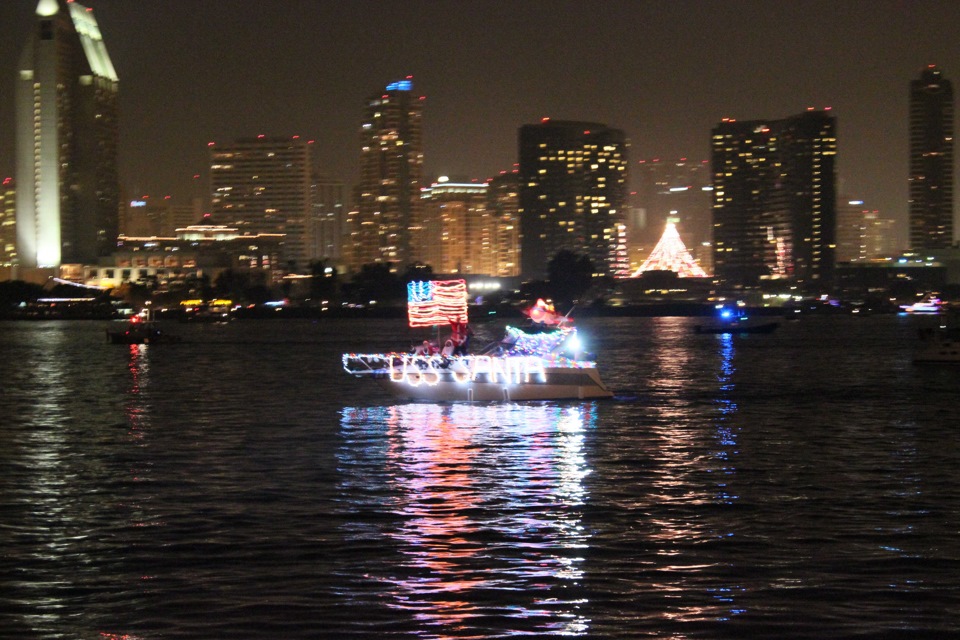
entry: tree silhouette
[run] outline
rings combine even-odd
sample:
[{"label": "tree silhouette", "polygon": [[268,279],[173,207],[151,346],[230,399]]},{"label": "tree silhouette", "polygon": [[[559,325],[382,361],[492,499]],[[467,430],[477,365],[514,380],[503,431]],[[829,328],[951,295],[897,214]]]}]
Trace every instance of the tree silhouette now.
[{"label": "tree silhouette", "polygon": [[561,250],[548,262],[548,272],[549,288],[556,304],[563,308],[570,308],[589,289],[593,281],[594,265],[588,256],[580,255],[568,250]]}]

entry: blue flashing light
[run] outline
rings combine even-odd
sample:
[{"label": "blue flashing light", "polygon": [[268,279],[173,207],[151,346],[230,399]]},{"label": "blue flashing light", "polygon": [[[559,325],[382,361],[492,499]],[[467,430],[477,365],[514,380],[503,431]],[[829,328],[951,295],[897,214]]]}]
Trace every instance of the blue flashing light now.
[{"label": "blue flashing light", "polygon": [[408,80],[403,80],[388,84],[386,87],[386,91],[412,91],[412,81]]},{"label": "blue flashing light", "polygon": [[732,317],[732,311],[728,309],[723,309],[720,314],[721,318],[728,319]]}]

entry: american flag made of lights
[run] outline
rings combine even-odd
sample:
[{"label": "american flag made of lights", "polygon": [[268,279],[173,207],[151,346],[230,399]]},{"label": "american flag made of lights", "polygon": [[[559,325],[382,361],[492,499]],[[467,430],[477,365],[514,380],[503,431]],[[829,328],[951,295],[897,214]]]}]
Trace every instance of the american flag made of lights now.
[{"label": "american flag made of lights", "polygon": [[408,283],[408,319],[410,327],[420,327],[440,325],[455,322],[464,323],[468,322],[467,309],[467,295],[466,282],[462,280],[451,280],[447,281],[414,281]]}]

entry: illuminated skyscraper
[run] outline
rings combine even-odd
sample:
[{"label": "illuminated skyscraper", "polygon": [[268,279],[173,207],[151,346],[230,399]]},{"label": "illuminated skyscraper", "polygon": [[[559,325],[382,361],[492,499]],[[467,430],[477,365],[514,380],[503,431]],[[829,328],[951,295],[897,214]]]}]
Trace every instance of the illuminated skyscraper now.
[{"label": "illuminated skyscraper", "polygon": [[317,258],[312,213],[313,176],[312,143],[299,137],[259,137],[239,139],[232,145],[215,145],[210,147],[211,156],[212,210],[214,223],[237,228],[241,234],[285,234],[281,257],[286,266],[304,270],[309,263]]},{"label": "illuminated skyscraper", "polygon": [[0,267],[12,267],[16,258],[16,194],[13,178],[7,177],[0,182]]},{"label": "illuminated skyscraper", "polygon": [[501,277],[514,277],[520,274],[519,203],[518,171],[509,172],[504,172],[489,181],[488,199],[487,208],[493,217],[496,230],[496,240],[494,244],[495,264],[495,275]]},{"label": "illuminated skyscraper", "polygon": [[344,251],[344,260],[351,269],[357,270],[364,264],[376,262],[392,263],[395,269],[401,269],[411,262],[410,227],[420,215],[423,159],[421,132],[421,117],[424,98],[413,95],[413,81],[409,78],[388,84],[384,90],[367,99],[361,128],[362,146],[359,183],[354,192],[354,208],[348,215],[348,236]]},{"label": "illuminated skyscraper", "polygon": [[863,201],[846,198],[840,198],[837,207],[836,258],[838,262],[854,262],[866,260],[866,232],[867,224],[866,215],[869,211],[865,209]]},{"label": "illuminated skyscraper", "polygon": [[92,11],[79,3],[62,0],[39,0],[34,27],[21,56],[16,91],[17,197],[17,242],[20,265],[27,268],[57,267],[63,263],[90,263],[110,251],[116,242],[119,211],[119,185],[117,169],[118,122],[117,117],[118,79]]},{"label": "illuminated skyscraper", "polygon": [[422,191],[423,202],[421,209],[423,224],[414,224],[412,230],[413,250],[417,260],[431,266],[436,273],[483,274],[494,275],[496,257],[494,246],[496,239],[496,229],[493,216],[487,209],[488,183],[457,183],[442,179]]},{"label": "illuminated skyscraper", "polygon": [[521,272],[525,278],[541,278],[545,276],[549,262],[561,249],[590,257],[598,274],[628,275],[629,264],[622,234],[626,204],[627,143],[623,131],[595,123],[545,120],[539,124],[525,125],[519,130],[519,183],[521,239]]},{"label": "illuminated skyscraper", "polygon": [[318,259],[340,260],[345,225],[344,186],[343,181],[327,176],[315,175],[313,182],[313,223],[315,227],[314,235],[316,244],[315,253]]},{"label": "illuminated skyscraper", "polygon": [[813,284],[827,281],[832,275],[835,263],[836,195],[835,189],[836,121],[827,111],[809,111],[783,120],[738,122],[727,118],[714,128],[712,136],[714,272],[717,277],[732,283],[754,283],[762,278],[789,278],[802,283]]},{"label": "illuminated skyscraper", "polygon": [[920,79],[910,81],[910,113],[909,218],[911,249],[937,249],[951,247],[955,227],[953,204],[953,154],[954,106],[952,84],[935,65],[931,65],[921,73]]}]

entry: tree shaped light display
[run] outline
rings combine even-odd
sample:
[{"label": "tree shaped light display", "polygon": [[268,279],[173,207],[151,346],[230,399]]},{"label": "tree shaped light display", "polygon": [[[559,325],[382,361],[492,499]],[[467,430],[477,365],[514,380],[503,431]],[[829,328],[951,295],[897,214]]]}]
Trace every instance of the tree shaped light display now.
[{"label": "tree shaped light display", "polygon": [[648,258],[634,273],[632,277],[637,277],[648,271],[673,271],[681,277],[707,277],[706,273],[694,260],[682,241],[674,223],[668,221],[664,232],[660,239]]}]

